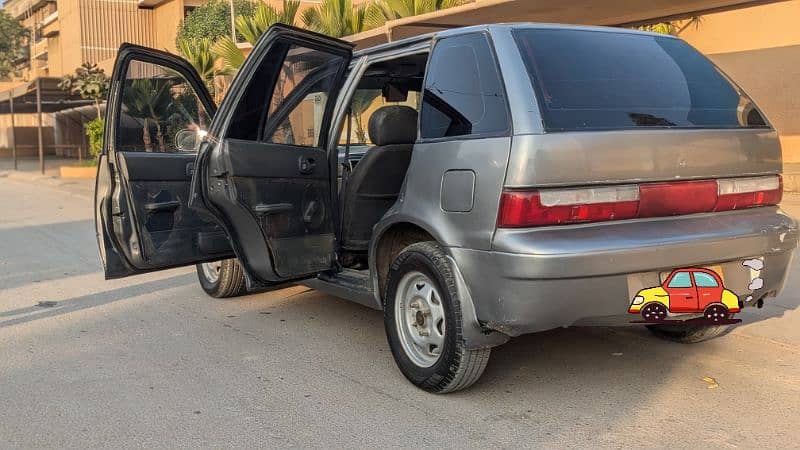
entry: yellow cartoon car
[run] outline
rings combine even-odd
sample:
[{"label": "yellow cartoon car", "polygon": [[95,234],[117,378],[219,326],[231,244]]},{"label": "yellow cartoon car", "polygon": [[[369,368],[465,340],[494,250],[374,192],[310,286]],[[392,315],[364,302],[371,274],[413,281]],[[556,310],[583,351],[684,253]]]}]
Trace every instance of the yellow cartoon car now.
[{"label": "yellow cartoon car", "polygon": [[629,307],[629,313],[640,314],[646,322],[657,322],[666,320],[668,313],[679,314],[690,314],[703,313],[705,319],[715,322],[721,322],[730,318],[731,314],[739,312],[740,308],[737,295],[724,287],[720,276],[713,270],[702,268],[675,269],[660,286],[640,290],[633,299]]}]

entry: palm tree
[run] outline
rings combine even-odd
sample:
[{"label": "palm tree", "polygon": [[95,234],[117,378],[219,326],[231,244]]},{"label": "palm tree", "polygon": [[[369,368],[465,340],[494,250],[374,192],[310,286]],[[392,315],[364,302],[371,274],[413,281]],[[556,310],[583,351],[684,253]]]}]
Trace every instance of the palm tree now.
[{"label": "palm tree", "polygon": [[241,49],[234,43],[230,36],[225,36],[216,41],[213,45],[211,50],[214,55],[222,61],[222,66],[220,69],[220,74],[227,75],[232,75],[237,72],[244,62],[245,56]]},{"label": "palm tree", "polygon": [[302,15],[302,19],[306,27],[311,30],[334,37],[340,37],[354,34],[367,30],[366,22],[367,10],[372,7],[354,6],[351,0],[322,0],[319,5],[311,9],[306,10]]},{"label": "palm tree", "polygon": [[359,143],[366,143],[367,137],[363,126],[362,115],[377,97],[381,95],[381,91],[376,89],[371,89],[369,90],[357,90],[353,95],[350,106],[350,113],[355,122],[355,131],[358,144]]},{"label": "palm tree", "polygon": [[159,147],[159,151],[166,152],[167,150],[163,132],[162,125],[168,118],[171,112],[173,105],[173,96],[172,89],[175,85],[174,81],[170,80],[154,80],[152,92],[152,96],[148,102],[150,117],[154,123],[156,128],[156,137]]},{"label": "palm tree", "polygon": [[149,110],[148,101],[151,91],[151,85],[150,80],[144,79],[134,79],[123,90],[123,97],[122,102],[125,107],[125,112],[130,116],[142,120],[142,139],[145,152],[153,152],[152,140],[150,132],[149,119],[150,115]]},{"label": "palm tree", "polygon": [[172,89],[174,85],[172,81],[141,79],[134,79],[123,90],[123,104],[126,108],[125,112],[130,116],[142,120],[142,139],[145,151],[153,152],[152,137],[150,130],[151,120],[156,129],[156,137],[159,147],[159,151],[166,151],[166,145],[162,131],[161,122],[166,119],[172,100]]},{"label": "palm tree", "polygon": [[236,29],[250,44],[254,45],[264,32],[272,25],[278,23],[289,25],[294,25],[297,14],[300,4],[299,0],[284,0],[280,11],[270,5],[264,4],[260,4],[252,16],[240,16],[236,18]]},{"label": "palm tree", "polygon": [[367,23],[370,28],[379,26],[388,21],[432,12],[445,9],[464,4],[467,0],[377,0],[371,7],[367,9]]},{"label": "palm tree", "polygon": [[214,95],[214,79],[218,72],[215,66],[215,59],[212,50],[212,43],[210,39],[204,38],[195,40],[183,40],[179,41],[179,51],[188,62],[193,66],[211,94]]},{"label": "palm tree", "polygon": [[[243,36],[251,45],[255,45],[259,38],[271,26],[277,23],[282,23],[288,25],[295,25],[297,13],[300,5],[299,0],[284,0],[280,11],[270,5],[260,4],[252,16],[240,16],[236,18],[235,24],[237,32]],[[221,59],[223,64],[220,74],[233,74],[240,68],[246,58],[242,52],[229,36],[225,36],[215,42],[211,50],[213,55]]]}]

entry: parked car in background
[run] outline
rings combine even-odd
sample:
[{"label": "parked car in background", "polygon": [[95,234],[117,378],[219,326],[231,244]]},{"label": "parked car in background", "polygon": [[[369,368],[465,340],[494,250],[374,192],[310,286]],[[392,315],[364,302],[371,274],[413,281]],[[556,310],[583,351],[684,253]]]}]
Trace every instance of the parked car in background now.
[{"label": "parked car in background", "polygon": [[[660,285],[659,273],[685,267],[718,266],[726,280],[744,277],[742,258],[763,258],[762,285],[752,302],[736,291],[740,307],[756,304],[780,292],[797,240],[797,223],[777,206],[781,198],[781,153],[776,133],[752,100],[691,46],[675,37],[610,28],[519,24],[452,29],[355,52],[347,42],[285,26],[273,26],[256,45],[218,108],[190,64],[176,56],[131,45],[122,46],[114,71],[96,193],[97,237],[107,279],[195,264],[204,290],[220,298],[298,282],[383,311],[388,343],[401,373],[418,387],[438,394],[470,387],[484,371],[492,348],[518,335],[569,326],[630,324],[629,303],[640,287]],[[658,336],[691,343],[720,334],[723,325],[650,325]],[[361,115],[369,117],[366,131],[360,124]]]}]

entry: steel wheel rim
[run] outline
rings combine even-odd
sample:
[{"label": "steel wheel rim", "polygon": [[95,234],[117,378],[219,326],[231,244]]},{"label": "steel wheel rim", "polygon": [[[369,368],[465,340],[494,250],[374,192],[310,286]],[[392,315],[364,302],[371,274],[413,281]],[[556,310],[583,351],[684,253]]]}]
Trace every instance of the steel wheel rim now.
[{"label": "steel wheel rim", "polygon": [[400,342],[406,355],[419,367],[429,367],[435,364],[441,355],[445,339],[445,318],[441,295],[432,281],[422,273],[415,270],[403,276],[398,285],[395,296],[394,309],[395,325],[398,332]]},{"label": "steel wheel rim", "polygon": [[221,269],[222,261],[217,261],[215,262],[205,263],[201,264],[203,274],[207,281],[211,283],[217,283]]}]

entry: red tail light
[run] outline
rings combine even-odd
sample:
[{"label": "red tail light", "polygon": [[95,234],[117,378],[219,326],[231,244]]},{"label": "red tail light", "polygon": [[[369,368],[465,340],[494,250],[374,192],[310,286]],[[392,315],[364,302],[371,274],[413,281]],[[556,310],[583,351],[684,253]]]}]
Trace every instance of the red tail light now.
[{"label": "red tail light", "polygon": [[658,217],[740,209],[780,203],[782,195],[782,181],[779,176],[657,183],[569,189],[547,189],[531,191],[507,190],[502,193],[498,218],[498,227],[523,227],[618,220],[647,217]]}]

